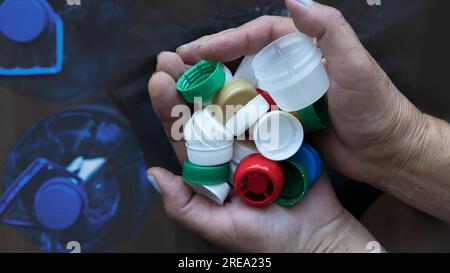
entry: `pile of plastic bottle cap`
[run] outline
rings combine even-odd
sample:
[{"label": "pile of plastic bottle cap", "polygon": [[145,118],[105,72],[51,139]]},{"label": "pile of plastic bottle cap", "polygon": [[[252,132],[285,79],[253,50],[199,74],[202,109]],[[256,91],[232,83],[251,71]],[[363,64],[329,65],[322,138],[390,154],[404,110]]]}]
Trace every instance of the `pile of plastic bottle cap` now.
[{"label": "pile of plastic bottle cap", "polygon": [[327,128],[328,112],[325,96],[330,84],[329,79],[322,63],[322,53],[311,38],[299,32],[282,37],[273,42],[253,56],[246,56],[233,76],[229,69],[221,63],[212,61],[202,61],[192,67],[181,76],[177,83],[177,89],[187,102],[194,103],[194,98],[201,99],[203,106],[201,110],[195,112],[184,127],[184,134],[188,158],[183,165],[183,179],[194,191],[205,196],[222,205],[228,196],[232,186],[240,198],[252,206],[266,206],[274,202],[282,206],[292,206],[300,201],[319,178],[323,168],[321,157],[315,149],[304,142],[304,134]]}]

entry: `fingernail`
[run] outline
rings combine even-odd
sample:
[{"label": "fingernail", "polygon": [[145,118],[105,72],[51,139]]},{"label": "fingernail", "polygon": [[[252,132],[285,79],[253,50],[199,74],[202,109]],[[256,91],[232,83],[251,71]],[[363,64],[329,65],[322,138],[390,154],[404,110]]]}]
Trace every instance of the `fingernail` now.
[{"label": "fingernail", "polygon": [[314,3],[313,0],[296,0],[296,2],[301,4],[303,5],[310,6]]},{"label": "fingernail", "polygon": [[161,194],[161,192],[160,188],[157,183],[155,178],[152,176],[147,176],[148,179],[151,184],[156,191],[160,194]]}]

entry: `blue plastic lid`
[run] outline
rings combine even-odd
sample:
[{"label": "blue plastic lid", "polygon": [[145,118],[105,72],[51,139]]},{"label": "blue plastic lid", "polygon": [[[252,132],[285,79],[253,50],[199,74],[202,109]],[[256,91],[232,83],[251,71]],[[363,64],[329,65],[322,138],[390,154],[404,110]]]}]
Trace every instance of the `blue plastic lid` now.
[{"label": "blue plastic lid", "polygon": [[43,184],[35,195],[34,206],[35,213],[41,224],[51,229],[58,230],[62,230],[70,227],[77,221],[81,214],[84,204],[81,189],[75,186],[70,179],[62,177],[58,177],[50,180]]},{"label": "blue plastic lid", "polygon": [[299,151],[291,158],[299,162],[306,168],[310,178],[310,186],[315,184],[319,178],[323,168],[322,160],[320,154],[311,146],[305,143],[303,143]]},{"label": "blue plastic lid", "polygon": [[45,0],[5,0],[0,7],[0,31],[12,41],[23,43],[32,41],[41,35],[50,23],[49,9]]}]

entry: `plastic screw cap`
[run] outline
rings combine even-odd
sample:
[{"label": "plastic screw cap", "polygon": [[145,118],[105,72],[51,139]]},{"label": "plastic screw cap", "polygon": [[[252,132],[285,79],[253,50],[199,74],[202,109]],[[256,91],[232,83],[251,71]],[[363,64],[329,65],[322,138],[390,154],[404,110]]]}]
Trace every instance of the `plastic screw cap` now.
[{"label": "plastic screw cap", "polygon": [[244,158],[238,166],[233,177],[234,185],[237,194],[247,203],[253,206],[267,206],[276,200],[282,191],[284,182],[284,174],[282,165],[278,162],[272,161],[259,154],[253,154]]},{"label": "plastic screw cap", "polygon": [[264,156],[271,160],[280,161],[290,158],[299,150],[303,142],[304,136],[304,132],[299,120],[292,115],[288,113],[280,111],[273,111],[266,114],[258,121],[253,130],[253,138],[259,152]]},{"label": "plastic screw cap", "polygon": [[235,107],[240,105],[244,106],[245,105],[258,95],[255,88],[244,80],[238,79],[225,84],[215,95],[212,101],[212,104],[220,106],[225,116],[224,122],[228,121],[232,116],[233,113],[228,113],[231,111],[227,111],[227,109]]},{"label": "plastic screw cap", "polygon": [[232,143],[233,139],[233,135],[228,132],[223,124],[219,121],[222,116],[222,112],[220,107],[216,105],[209,105],[201,111],[196,112],[193,116],[193,125],[192,129],[197,138],[203,142],[206,146],[216,148],[220,148]]},{"label": "plastic screw cap", "polygon": [[251,55],[249,56],[245,56],[241,63],[237,69],[234,76],[234,79],[241,79],[246,81],[252,85],[253,87],[257,87],[258,83],[258,81],[256,77],[255,76],[255,72],[252,65],[254,59],[256,55]]},{"label": "plastic screw cap", "polygon": [[329,114],[326,96],[324,96],[318,101],[312,105],[297,112],[297,116],[298,116],[304,128],[307,132],[311,132],[321,130],[327,128],[329,121]]},{"label": "plastic screw cap", "polygon": [[228,196],[230,191],[230,186],[226,183],[221,183],[223,184],[211,185],[206,185],[188,184],[192,189],[194,191],[198,194],[202,195],[210,199],[216,203],[222,206]]},{"label": "plastic screw cap", "polygon": [[77,221],[81,214],[84,206],[83,194],[80,188],[73,184],[73,182],[66,178],[60,177],[58,178],[54,178],[43,184],[36,193],[34,200],[34,211],[40,223],[50,229],[57,230],[61,230],[69,228]]},{"label": "plastic screw cap", "polygon": [[48,27],[51,22],[48,5],[42,0],[5,0],[0,7],[0,31],[9,39],[15,42],[24,43],[33,41],[41,35]]},{"label": "plastic screw cap", "polygon": [[233,156],[233,143],[229,143],[228,145],[218,148],[201,148],[193,147],[187,144],[186,143],[187,155],[190,162],[196,165],[203,166],[215,166],[225,164],[231,161]]},{"label": "plastic screw cap", "polygon": [[215,185],[225,183],[227,182],[229,175],[229,164],[225,164],[217,166],[200,166],[194,164],[188,160],[186,160],[183,165],[183,172],[182,177],[185,182],[189,184],[204,185]]},{"label": "plastic screw cap", "polygon": [[178,80],[176,85],[177,89],[187,102],[194,103],[194,97],[201,97],[203,102],[209,102],[213,96],[224,84],[226,79],[226,75],[221,64],[219,62],[205,61],[201,61],[193,66],[182,75]]},{"label": "plastic screw cap", "polygon": [[256,154],[259,152],[258,151],[253,141],[247,140],[236,140],[235,142],[234,140],[233,151],[233,155],[232,160],[230,163],[230,182],[232,182],[235,171],[237,167],[242,160],[244,158],[252,154]]},{"label": "plastic screw cap", "polygon": [[232,161],[238,163],[239,163],[246,157],[252,154],[258,153],[258,151],[253,141],[247,140],[236,140],[234,143],[234,149]]},{"label": "plastic screw cap", "polygon": [[308,173],[304,166],[298,162],[294,160],[289,159],[282,162],[283,170],[285,174],[284,187],[276,202],[278,205],[288,207],[293,206],[302,200],[306,194],[308,190],[309,186],[309,178]]},{"label": "plastic screw cap", "polygon": [[305,143],[303,143],[300,150],[290,159],[296,161],[302,165],[306,170],[309,176],[309,187],[315,184],[319,178],[321,173],[323,169],[323,162],[321,157],[319,153],[311,146]]},{"label": "plastic screw cap", "polygon": [[229,119],[225,125],[227,132],[228,132],[236,136],[242,135],[248,129],[256,123],[260,117],[261,117],[270,110],[270,106],[266,100],[260,95],[258,95],[249,102],[237,112],[234,116]]},{"label": "plastic screw cap", "polygon": [[229,175],[229,164],[222,165],[218,166],[212,166],[208,167],[196,165],[187,160],[183,163],[183,179],[195,192],[208,198],[212,200],[218,204],[222,205],[229,194],[230,188],[227,182]]},{"label": "plastic screw cap", "polygon": [[233,79],[233,75],[230,69],[222,63],[220,63],[223,70],[225,74],[225,83],[231,82]]},{"label": "plastic screw cap", "polygon": [[257,54],[252,64],[260,88],[267,91],[282,110],[289,112],[297,111],[307,107],[321,98],[327,91],[330,85],[330,81],[322,63],[322,53],[311,38],[301,33],[297,32],[284,36],[268,45]]}]

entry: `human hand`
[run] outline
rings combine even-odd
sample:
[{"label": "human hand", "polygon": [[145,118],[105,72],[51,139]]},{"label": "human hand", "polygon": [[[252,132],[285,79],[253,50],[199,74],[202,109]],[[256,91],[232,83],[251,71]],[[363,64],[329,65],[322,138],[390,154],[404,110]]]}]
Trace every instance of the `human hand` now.
[{"label": "human hand", "polygon": [[[422,113],[407,99],[399,91],[362,45],[352,29],[339,12],[334,9],[318,4],[310,6],[301,5],[294,0],[285,0],[294,22],[299,31],[316,38],[318,45],[323,51],[327,70],[331,83],[328,93],[328,100],[331,119],[331,128],[312,136],[325,156],[328,163],[343,174],[356,180],[367,182],[374,186],[395,196],[406,203],[440,219],[450,222],[450,198],[448,172],[450,165],[450,124]],[[199,48],[202,56],[206,55],[207,48]],[[221,48],[218,43],[210,47]],[[204,57],[214,57],[214,53]],[[223,42],[228,38],[222,37]]]},{"label": "human hand", "polygon": [[[241,251],[292,252],[331,251],[341,252],[350,251],[364,251],[367,243],[374,238],[345,210],[337,200],[327,177],[324,173],[318,182],[310,191],[301,203],[292,208],[285,208],[274,205],[264,208],[249,207],[235,195],[223,206],[219,206],[207,199],[194,193],[179,177],[159,168],[153,168],[148,171],[155,179],[161,189],[166,211],[171,216],[213,242]],[[175,86],[175,82],[188,66],[204,59],[212,59],[226,62],[235,60],[243,55],[255,53],[271,41],[297,30],[290,19],[278,17],[262,17],[239,28],[211,36],[206,36],[179,49],[178,54],[166,52],[159,55],[157,70],[149,82],[149,89],[154,109],[161,120],[178,158],[182,162],[186,157],[184,142],[174,141],[171,136],[171,129],[174,119],[170,117],[172,107],[184,103]]]},{"label": "human hand", "polygon": [[[202,59],[230,62],[243,56],[255,54],[271,41],[284,35],[298,30],[316,39],[324,54],[325,63],[331,82],[328,93],[329,109],[332,122],[331,128],[313,136],[329,163],[342,173],[356,180],[377,184],[381,181],[387,181],[386,176],[390,178],[404,162],[415,145],[420,140],[425,126],[424,117],[397,89],[384,72],[361,44],[351,27],[336,9],[315,3],[310,6],[301,5],[294,0],[287,0],[286,4],[294,19],[274,17],[262,17],[240,28],[228,30],[218,34],[203,37],[178,49],[177,52],[188,65],[195,63]],[[392,172],[388,172],[388,166],[392,166]]]}]

